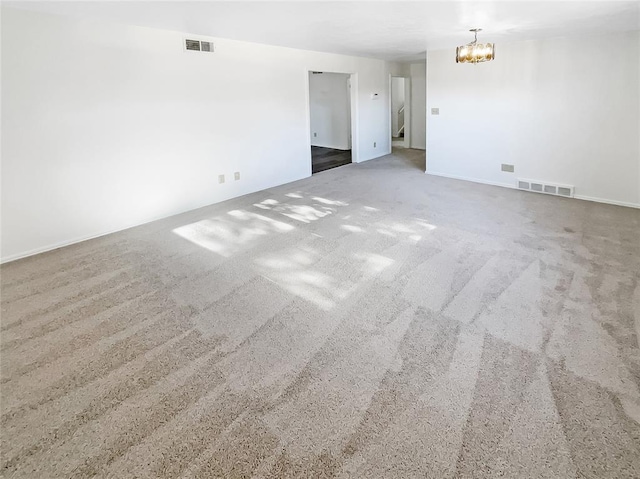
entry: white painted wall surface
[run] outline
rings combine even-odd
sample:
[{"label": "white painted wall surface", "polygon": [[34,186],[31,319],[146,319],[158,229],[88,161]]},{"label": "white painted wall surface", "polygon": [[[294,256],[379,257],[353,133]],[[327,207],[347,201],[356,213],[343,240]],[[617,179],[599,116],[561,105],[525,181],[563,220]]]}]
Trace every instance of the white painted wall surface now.
[{"label": "white painted wall surface", "polygon": [[391,82],[391,107],[392,129],[393,136],[397,136],[398,131],[401,126],[398,111],[405,105],[405,79],[401,77],[392,77]]},{"label": "white painted wall surface", "polygon": [[391,73],[393,76],[404,77],[410,77],[410,63],[404,62],[392,62],[391,65]]},{"label": "white painted wall surface", "polygon": [[[384,61],[215,39],[215,54],[183,52],[183,33],[98,22],[30,12],[2,6],[2,181],[1,256],[4,261],[121,229],[280,184],[310,176],[308,76],[309,70],[357,73],[358,95],[353,113],[358,116],[358,161],[364,161],[389,153],[388,77],[394,65]],[[218,174],[226,174],[227,182],[219,186]],[[241,171],[241,181],[233,181],[233,172]],[[381,100],[371,100],[371,92],[380,93]]]},{"label": "white painted wall surface", "polygon": [[[517,177],[573,185],[578,198],[640,206],[640,32],[630,32],[589,37],[563,38],[496,45],[496,60],[482,65],[456,64],[454,49],[428,52],[428,112],[433,106],[440,109],[439,116],[428,115],[427,136],[427,172],[488,183],[514,186]],[[515,174],[500,172],[501,163],[515,164]]]},{"label": "white painted wall surface", "polygon": [[424,62],[410,64],[411,90],[411,148],[420,149],[426,149],[426,63]]},{"label": "white painted wall surface", "polygon": [[348,85],[349,75],[329,72],[316,73],[310,72],[309,77],[310,119],[311,145],[344,150],[351,149],[350,140],[351,125],[350,116],[350,89]]}]

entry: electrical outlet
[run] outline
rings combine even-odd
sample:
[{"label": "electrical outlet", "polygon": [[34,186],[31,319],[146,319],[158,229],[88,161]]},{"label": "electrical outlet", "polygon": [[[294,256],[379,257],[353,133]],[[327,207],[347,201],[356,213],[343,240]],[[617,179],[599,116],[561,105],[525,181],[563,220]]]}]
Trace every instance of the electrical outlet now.
[{"label": "electrical outlet", "polygon": [[373,144],[374,149],[375,147],[376,149],[377,144],[375,141]]},{"label": "electrical outlet", "polygon": [[431,108],[431,114],[434,115],[439,115],[439,108]]},{"label": "electrical outlet", "polygon": [[313,135],[315,137],[317,137],[317,133],[315,131]]},{"label": "electrical outlet", "polygon": [[219,175],[218,178],[218,183],[220,184],[225,183],[225,175]]},{"label": "electrical outlet", "polygon": [[506,164],[502,164],[501,167],[501,171],[505,172],[509,172],[513,173],[514,171],[514,165]]},{"label": "electrical outlet", "polygon": [[236,181],[240,180],[240,172],[235,172],[234,175],[234,180]]}]

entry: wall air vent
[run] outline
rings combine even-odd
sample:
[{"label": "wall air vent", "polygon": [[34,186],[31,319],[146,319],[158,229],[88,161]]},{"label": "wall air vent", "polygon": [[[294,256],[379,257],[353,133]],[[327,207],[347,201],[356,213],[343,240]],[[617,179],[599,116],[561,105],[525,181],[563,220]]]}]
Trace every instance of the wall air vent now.
[{"label": "wall air vent", "polygon": [[214,50],[214,44],[210,42],[190,39],[185,39],[185,51],[192,51],[213,52]]},{"label": "wall air vent", "polygon": [[527,179],[517,179],[517,188],[521,190],[529,191],[559,196],[570,197],[574,197],[574,187],[569,185],[563,185]]},{"label": "wall air vent", "polygon": [[573,188],[571,187],[558,187],[558,189],[557,194],[561,196],[573,197]]}]

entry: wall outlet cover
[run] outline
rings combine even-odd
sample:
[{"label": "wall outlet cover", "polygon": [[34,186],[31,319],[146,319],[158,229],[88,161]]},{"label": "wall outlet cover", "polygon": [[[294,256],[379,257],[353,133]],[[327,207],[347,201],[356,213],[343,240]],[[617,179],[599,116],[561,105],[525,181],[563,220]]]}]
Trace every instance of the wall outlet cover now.
[{"label": "wall outlet cover", "polygon": [[234,175],[234,179],[237,180],[235,181],[240,180],[240,172],[235,172]]},{"label": "wall outlet cover", "polygon": [[225,182],[225,175],[219,175],[218,178],[218,183],[221,184]]},{"label": "wall outlet cover", "polygon": [[514,165],[508,164],[501,164],[501,171],[505,172],[509,172],[513,173],[514,171]]},{"label": "wall outlet cover", "polygon": [[439,108],[431,108],[431,114],[434,115],[439,115]]}]

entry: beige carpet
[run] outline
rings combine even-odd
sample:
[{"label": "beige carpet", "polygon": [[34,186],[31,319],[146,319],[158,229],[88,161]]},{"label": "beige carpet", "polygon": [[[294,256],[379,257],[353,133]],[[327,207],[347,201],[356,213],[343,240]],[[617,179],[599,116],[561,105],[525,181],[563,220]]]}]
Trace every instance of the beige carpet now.
[{"label": "beige carpet", "polygon": [[427,176],[421,171],[424,153],[401,149],[394,155],[321,173],[315,177],[2,266],[2,468],[5,477],[35,478],[292,477],[402,478],[419,477],[640,478],[640,211]]}]

